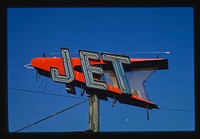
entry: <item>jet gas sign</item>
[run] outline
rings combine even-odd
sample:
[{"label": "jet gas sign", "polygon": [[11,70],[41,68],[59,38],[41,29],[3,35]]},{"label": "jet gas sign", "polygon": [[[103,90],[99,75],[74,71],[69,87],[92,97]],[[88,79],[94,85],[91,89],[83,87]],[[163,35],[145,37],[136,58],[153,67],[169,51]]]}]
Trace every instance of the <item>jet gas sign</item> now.
[{"label": "jet gas sign", "polygon": [[145,108],[148,106],[148,108],[158,108],[156,104],[155,104],[150,101],[145,89],[144,84],[148,77],[157,70],[168,69],[168,60],[161,58],[129,58],[128,56],[120,55],[105,53],[100,53],[89,51],[79,50],[79,57],[70,57],[70,53],[69,49],[65,48],[61,48],[61,57],[36,57],[31,60],[31,64],[36,70],[39,74],[50,78],[54,81],[60,83],[65,83],[67,92],[72,94],[76,94],[75,86],[85,90],[86,90],[86,93],[96,93],[99,97],[101,99],[107,100],[107,97],[113,98],[117,100],[121,103],[137,106]]}]

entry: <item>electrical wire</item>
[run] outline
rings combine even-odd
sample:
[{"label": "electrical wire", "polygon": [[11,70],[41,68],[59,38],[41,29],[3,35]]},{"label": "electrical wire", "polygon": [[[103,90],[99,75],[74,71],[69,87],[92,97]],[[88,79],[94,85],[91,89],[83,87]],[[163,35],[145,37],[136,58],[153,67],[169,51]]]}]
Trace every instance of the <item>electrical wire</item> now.
[{"label": "electrical wire", "polygon": [[55,116],[63,112],[75,107],[89,100],[87,99],[83,100],[85,101],[80,102],[69,107],[57,112],[46,117],[42,119],[28,125],[14,132],[15,133],[17,133],[32,126],[37,124],[43,121]]},{"label": "electrical wire", "polygon": [[159,108],[159,109],[170,110],[176,111],[189,112],[195,112],[191,110],[178,109],[172,108],[160,107]]},{"label": "electrical wire", "polygon": [[[81,97],[68,96],[62,95],[51,93],[46,93],[38,91],[28,90],[17,88],[12,87],[8,87],[8,89],[16,90],[19,91],[33,93],[47,95],[54,96],[65,97],[79,99],[86,99]],[[191,110],[178,109],[174,108],[160,107],[159,108],[159,109],[166,110],[176,111],[187,112],[195,112]],[[102,102],[111,103],[113,102],[110,101],[102,100]]]},{"label": "electrical wire", "polygon": [[[33,126],[48,119],[53,117],[68,110],[77,106],[89,100],[87,99],[83,100],[85,101],[80,102],[69,107],[59,111],[46,117],[42,119],[32,123],[22,128],[15,131],[14,133],[17,133],[23,130]],[[53,94],[47,93],[49,94],[45,93],[36,91],[21,89],[17,88],[13,88],[9,87],[9,89],[11,89],[21,91],[28,91],[32,93],[44,94],[49,95],[61,96],[64,97],[61,95]],[[177,111],[188,112],[195,112],[191,110],[178,109],[172,108],[160,107],[160,109],[169,110]],[[105,102],[109,102],[111,101],[107,101]],[[66,97],[68,96],[63,96]],[[84,132],[86,132],[85,130]]]},{"label": "electrical wire", "polygon": [[80,99],[84,99],[86,98],[79,97],[69,96],[63,95],[52,93],[45,93],[42,91],[43,92],[38,91],[30,90],[23,89],[11,87],[8,87],[8,89],[14,90],[18,91],[31,93],[38,94],[46,95],[53,96],[65,97],[72,98]]}]

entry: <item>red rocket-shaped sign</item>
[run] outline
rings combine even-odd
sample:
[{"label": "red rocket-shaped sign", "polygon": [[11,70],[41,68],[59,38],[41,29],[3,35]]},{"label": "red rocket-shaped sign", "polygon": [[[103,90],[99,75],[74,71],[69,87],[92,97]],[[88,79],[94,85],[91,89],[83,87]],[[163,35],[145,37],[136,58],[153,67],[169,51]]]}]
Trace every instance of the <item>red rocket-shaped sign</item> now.
[{"label": "red rocket-shaped sign", "polygon": [[127,56],[105,53],[98,54],[97,52],[87,51],[83,50],[79,50],[79,57],[70,57],[70,53],[68,49],[65,48],[61,48],[61,57],[39,57],[31,59],[31,64],[36,70],[40,75],[46,76],[50,78],[56,82],[65,84],[67,92],[72,94],[76,94],[76,90],[75,87],[79,87],[87,93],[94,93],[98,95],[99,99],[108,100],[108,97],[113,98],[113,100],[118,101],[121,103],[126,104],[152,109],[153,108],[159,108],[156,104],[150,101],[144,86],[145,82],[151,74],[157,70],[168,69],[168,60],[161,58],[130,58]]}]

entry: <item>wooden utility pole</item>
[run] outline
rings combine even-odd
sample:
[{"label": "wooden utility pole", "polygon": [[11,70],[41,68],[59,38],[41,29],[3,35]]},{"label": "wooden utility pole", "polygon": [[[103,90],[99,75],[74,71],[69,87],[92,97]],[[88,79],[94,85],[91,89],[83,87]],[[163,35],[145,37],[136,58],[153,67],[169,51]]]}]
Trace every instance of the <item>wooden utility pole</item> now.
[{"label": "wooden utility pole", "polygon": [[89,97],[89,130],[91,130],[93,132],[99,132],[99,99],[97,95],[95,94],[90,94]]}]

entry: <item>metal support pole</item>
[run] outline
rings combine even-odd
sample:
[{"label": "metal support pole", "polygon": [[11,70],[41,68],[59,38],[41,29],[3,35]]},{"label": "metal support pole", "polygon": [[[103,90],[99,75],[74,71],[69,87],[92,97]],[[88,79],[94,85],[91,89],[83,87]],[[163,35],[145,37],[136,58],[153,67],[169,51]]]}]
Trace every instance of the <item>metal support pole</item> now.
[{"label": "metal support pole", "polygon": [[89,129],[93,132],[99,132],[99,99],[97,95],[95,94],[90,94],[89,97]]}]

